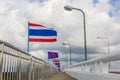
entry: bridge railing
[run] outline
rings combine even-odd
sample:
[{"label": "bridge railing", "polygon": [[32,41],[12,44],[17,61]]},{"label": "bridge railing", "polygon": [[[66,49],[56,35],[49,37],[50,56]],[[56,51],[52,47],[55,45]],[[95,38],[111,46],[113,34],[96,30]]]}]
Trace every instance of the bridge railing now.
[{"label": "bridge railing", "polygon": [[70,67],[65,69],[64,71],[74,71],[87,72],[101,73],[109,73],[110,63],[110,62],[120,60],[120,53],[116,53],[118,54],[112,54],[106,55],[96,58],[82,62],[75,65],[73,65]]},{"label": "bridge railing", "polygon": [[58,70],[56,68],[42,60],[25,52],[8,43],[4,42],[5,41],[0,41],[0,80],[45,80],[45,79],[50,77],[52,75],[58,72]]},{"label": "bridge railing", "polygon": [[[65,72],[71,76],[74,77],[79,80],[119,80],[120,78],[120,72],[115,72],[117,71],[113,72],[110,72],[110,66],[111,68],[110,62],[115,61],[119,61],[120,59],[120,53],[116,53],[118,54],[112,54],[101,56],[103,57],[96,58],[89,60],[81,62],[77,64],[76,64],[64,69]],[[118,74],[113,74],[113,73],[117,73]]]}]

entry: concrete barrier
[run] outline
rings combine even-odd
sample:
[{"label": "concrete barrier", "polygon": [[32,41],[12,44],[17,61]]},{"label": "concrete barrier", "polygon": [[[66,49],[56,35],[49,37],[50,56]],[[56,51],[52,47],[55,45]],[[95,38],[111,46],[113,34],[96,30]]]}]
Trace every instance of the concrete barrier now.
[{"label": "concrete barrier", "polygon": [[79,80],[120,80],[120,74],[116,74],[108,73],[104,74],[94,73],[90,73],[80,72],[70,71],[66,71],[66,73],[75,78]]},{"label": "concrete barrier", "polygon": [[120,53],[116,53],[118,54],[113,54],[105,55],[100,57],[85,61],[79,63],[71,66],[64,69],[65,72],[71,76],[79,80],[120,80],[120,76],[119,72],[114,72],[110,73],[110,62],[115,61],[119,61],[120,59]]}]

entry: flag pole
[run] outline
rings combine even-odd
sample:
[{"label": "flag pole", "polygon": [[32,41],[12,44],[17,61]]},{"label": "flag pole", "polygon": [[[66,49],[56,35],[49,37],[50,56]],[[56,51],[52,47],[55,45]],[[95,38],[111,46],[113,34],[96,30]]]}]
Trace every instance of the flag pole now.
[{"label": "flag pole", "polygon": [[28,23],[28,36],[27,47],[27,51],[29,55],[29,20]]},{"label": "flag pole", "polygon": [[49,64],[49,60],[48,58],[48,62]]}]

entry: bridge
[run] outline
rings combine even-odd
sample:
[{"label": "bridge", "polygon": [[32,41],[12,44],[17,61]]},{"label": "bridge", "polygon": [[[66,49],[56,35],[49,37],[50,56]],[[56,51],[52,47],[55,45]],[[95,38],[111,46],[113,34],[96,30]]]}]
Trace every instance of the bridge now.
[{"label": "bridge", "polygon": [[120,59],[120,53],[116,54],[112,54],[101,56],[103,57],[96,58],[82,62],[79,63],[71,66],[64,69],[63,72],[59,72],[57,68],[50,64],[38,58],[27,53],[12,45],[6,42],[2,41],[0,41],[0,80],[118,80],[120,79],[120,75],[119,72],[114,71],[110,71],[109,66],[110,62],[115,61],[119,61]]}]

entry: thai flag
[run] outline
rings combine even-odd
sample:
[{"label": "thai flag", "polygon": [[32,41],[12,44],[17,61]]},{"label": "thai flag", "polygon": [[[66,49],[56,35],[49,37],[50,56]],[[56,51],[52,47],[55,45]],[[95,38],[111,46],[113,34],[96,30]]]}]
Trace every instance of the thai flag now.
[{"label": "thai flag", "polygon": [[55,65],[60,65],[60,63],[58,62],[54,62]]},{"label": "thai flag", "polygon": [[60,61],[56,58],[53,58],[53,62],[58,62]]},{"label": "thai flag", "polygon": [[57,40],[57,33],[54,29],[46,27],[40,24],[30,23],[29,24],[28,28],[29,26],[28,36],[29,34],[29,42],[56,42]]},{"label": "thai flag", "polygon": [[56,67],[60,67],[60,63],[58,63],[54,65],[58,66]]}]

